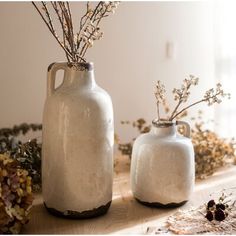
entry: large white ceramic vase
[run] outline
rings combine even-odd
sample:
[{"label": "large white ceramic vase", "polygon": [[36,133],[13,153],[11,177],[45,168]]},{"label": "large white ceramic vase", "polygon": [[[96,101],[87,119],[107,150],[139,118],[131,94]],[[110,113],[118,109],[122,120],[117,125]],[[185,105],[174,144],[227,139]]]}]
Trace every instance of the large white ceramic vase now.
[{"label": "large white ceramic vase", "polygon": [[[173,122],[159,123],[153,120],[153,125],[150,132],[139,136],[135,141],[132,152],[131,167],[131,186],[134,197],[141,203],[149,206],[160,207],[175,207],[183,204],[188,201],[193,190],[195,176],[194,151],[190,136],[190,128],[187,122],[180,121],[175,123]],[[178,134],[177,131],[176,124],[184,125],[185,129],[184,136]]]},{"label": "large white ceramic vase", "polygon": [[[48,74],[47,97],[44,108],[43,121],[42,173],[42,187],[44,204],[51,213],[61,216],[71,218],[87,218],[97,216],[106,213],[111,203],[112,197],[113,163],[113,150],[114,136],[113,113],[112,103],[109,94],[95,83],[93,63],[81,63],[70,65],[67,63],[52,63],[48,69]],[[64,78],[62,84],[56,89],[55,84],[56,74],[58,70],[64,70]]]}]

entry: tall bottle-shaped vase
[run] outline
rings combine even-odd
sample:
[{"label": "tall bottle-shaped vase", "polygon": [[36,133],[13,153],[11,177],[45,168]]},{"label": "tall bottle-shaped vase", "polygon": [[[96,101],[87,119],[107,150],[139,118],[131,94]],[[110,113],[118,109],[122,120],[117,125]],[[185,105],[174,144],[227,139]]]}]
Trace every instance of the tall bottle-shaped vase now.
[{"label": "tall bottle-shaped vase", "polygon": [[[44,204],[50,213],[64,217],[73,218],[87,218],[105,214],[109,208],[112,200],[113,160],[114,126],[113,121],[113,109],[111,99],[107,92],[98,86],[95,80],[94,73],[94,67],[92,63],[79,63],[75,64],[61,63],[54,63],[49,66],[48,70],[47,93],[47,97],[44,108],[43,121],[42,173],[42,187]],[[56,74],[58,70],[64,70],[64,78],[62,83],[59,87],[55,88],[55,84]]]}]

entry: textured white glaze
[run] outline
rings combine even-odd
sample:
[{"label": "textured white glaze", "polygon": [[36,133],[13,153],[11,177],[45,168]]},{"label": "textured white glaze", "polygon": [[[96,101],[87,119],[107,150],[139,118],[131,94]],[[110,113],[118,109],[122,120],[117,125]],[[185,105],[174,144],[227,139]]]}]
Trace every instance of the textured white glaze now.
[{"label": "textured white glaze", "polygon": [[[57,63],[49,67],[48,78],[48,95],[44,106],[43,125],[42,171],[42,179],[43,199],[47,206],[62,212],[68,210],[80,212],[93,209],[99,207],[108,203],[112,198],[113,162],[114,129],[113,120],[113,112],[112,103],[109,95],[95,83],[93,70],[87,71],[80,71],[73,68],[69,68],[66,63]],[[63,83],[58,88],[54,89],[55,76],[57,69],[62,69],[65,71]]]},{"label": "textured white glaze", "polygon": [[176,134],[176,126],[174,125],[167,127],[153,127],[149,133],[140,135],[134,142],[131,165],[131,186],[134,197],[135,197],[142,201],[150,203],[159,203],[163,204],[178,203],[188,200],[193,190],[195,176],[194,153],[193,146],[190,139]]}]

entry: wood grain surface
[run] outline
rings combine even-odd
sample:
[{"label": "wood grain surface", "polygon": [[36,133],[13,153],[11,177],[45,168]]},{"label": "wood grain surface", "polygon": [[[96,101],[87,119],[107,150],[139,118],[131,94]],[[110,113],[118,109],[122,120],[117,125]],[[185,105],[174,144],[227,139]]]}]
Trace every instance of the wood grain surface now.
[{"label": "wood grain surface", "polygon": [[[72,220],[64,219],[53,216],[48,213],[43,205],[41,194],[35,195],[34,205],[32,209],[30,222],[25,226],[22,233],[25,234],[128,234],[132,233],[145,234],[147,230],[147,227],[159,226],[163,223],[166,217],[172,214],[179,209],[179,208],[171,209],[156,209],[147,207],[140,204],[134,200],[130,188],[129,176],[130,161],[128,157],[124,156],[120,156],[116,158],[113,191],[113,199],[112,204],[107,214],[94,219],[78,220]],[[180,208],[183,209],[193,206],[198,206],[209,200],[209,194],[213,192],[219,191],[224,188],[232,187],[236,186],[236,167],[229,167],[218,172],[213,176],[205,180],[197,181],[194,192],[189,202]]]}]

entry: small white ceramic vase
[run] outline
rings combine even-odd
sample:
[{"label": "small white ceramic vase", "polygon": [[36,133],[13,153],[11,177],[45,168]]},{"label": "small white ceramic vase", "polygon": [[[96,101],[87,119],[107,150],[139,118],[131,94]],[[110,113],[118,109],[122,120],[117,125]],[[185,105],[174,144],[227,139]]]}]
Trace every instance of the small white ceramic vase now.
[{"label": "small white ceramic vase", "polygon": [[[190,128],[188,123],[182,121],[163,123],[159,123],[153,120],[153,125],[149,133],[143,134],[141,135],[135,140],[132,153],[131,166],[131,186],[134,197],[141,203],[149,206],[160,207],[175,207],[184,204],[189,198],[193,190],[195,177],[194,151],[190,136]],[[184,125],[185,129],[184,136],[177,134],[176,125],[179,124]]]},{"label": "small white ceramic vase", "polygon": [[[113,165],[113,150],[114,136],[113,113],[112,103],[109,94],[96,84],[94,77],[93,63],[80,63],[72,65],[68,65],[68,63],[54,63],[49,66],[48,71],[48,76],[47,97],[44,108],[43,121],[42,173],[42,185],[43,197],[46,208],[52,213],[61,216],[71,218],[87,218],[97,216],[106,213],[111,203],[112,197]],[[56,73],[59,69],[64,71],[64,78],[62,84],[56,89],[55,84]]]}]

